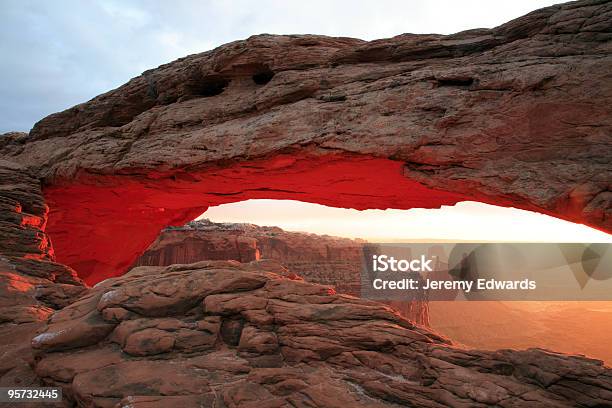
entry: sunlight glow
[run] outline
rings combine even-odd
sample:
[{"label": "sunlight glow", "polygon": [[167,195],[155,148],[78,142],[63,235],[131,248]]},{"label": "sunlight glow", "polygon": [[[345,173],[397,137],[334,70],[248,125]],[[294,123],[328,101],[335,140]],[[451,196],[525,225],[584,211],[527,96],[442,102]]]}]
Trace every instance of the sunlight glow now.
[{"label": "sunlight glow", "polygon": [[216,222],[244,222],[260,225],[277,226],[289,231],[298,231],[354,238],[362,238],[372,242],[407,241],[417,240],[424,241],[490,241],[501,242],[505,241],[520,242],[605,242],[612,243],[612,236],[592,228],[541,214],[518,209],[501,207],[471,201],[461,202],[454,206],[444,206],[440,209],[382,210],[357,210],[328,207],[321,205],[290,200],[280,200],[258,199],[222,205],[210,208],[198,218],[207,218]]}]

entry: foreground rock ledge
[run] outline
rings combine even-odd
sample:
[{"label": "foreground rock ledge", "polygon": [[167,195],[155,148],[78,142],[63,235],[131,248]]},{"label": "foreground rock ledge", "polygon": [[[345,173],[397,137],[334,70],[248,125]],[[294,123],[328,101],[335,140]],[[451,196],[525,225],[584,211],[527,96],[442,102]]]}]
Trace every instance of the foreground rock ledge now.
[{"label": "foreground rock ledge", "polygon": [[540,350],[484,352],[454,348],[445,339],[404,319],[381,304],[334,293],[329,287],[286,278],[268,271],[279,271],[280,266],[270,260],[243,264],[233,261],[204,261],[196,264],[164,267],[137,267],[122,277],[103,281],[78,301],[54,314],[46,331],[34,338],[32,344],[36,351],[35,373],[48,384],[63,386],[66,395],[80,406],[95,407],[131,406],[138,407],[198,406],[233,407],[291,406],[340,407],[412,406],[417,407],[531,407],[610,406],[612,402],[612,371],[598,361]]}]

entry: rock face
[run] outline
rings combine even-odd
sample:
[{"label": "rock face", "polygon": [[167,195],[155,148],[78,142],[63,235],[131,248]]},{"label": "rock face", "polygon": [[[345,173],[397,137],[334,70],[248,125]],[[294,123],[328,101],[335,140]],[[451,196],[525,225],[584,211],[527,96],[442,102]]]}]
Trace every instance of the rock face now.
[{"label": "rock face", "polygon": [[612,2],[587,0],[544,8],[496,28],[470,30],[448,36],[407,34],[375,41],[317,36],[257,36],[187,57],[145,72],[121,87],[37,123],[29,135],[13,135],[0,142],[0,154],[26,166],[45,181],[44,192],[51,209],[48,231],[53,238],[59,260],[75,268],[90,284],[125,271],[167,225],[181,225],[194,218],[208,206],[251,198],[289,198],[348,208],[391,208],[435,207],[469,199],[537,211],[612,231],[610,180],[612,89],[609,73],[612,69],[611,40]]},{"label": "rock face", "polygon": [[612,402],[612,372],[598,361],[539,350],[485,352],[462,350],[450,346],[446,340],[412,323],[380,304],[335,293],[328,287],[286,278],[268,271],[278,271],[281,267],[270,262],[206,261],[194,264],[163,267],[138,267],[121,277],[103,281],[77,302],[54,314],[46,331],[33,339],[32,344],[36,350],[35,371],[47,384],[64,386],[64,394],[80,406],[97,407],[130,406],[140,407],[197,406],[251,407],[272,406],[350,407],[401,406],[426,407],[535,407],[611,406]]},{"label": "rock face", "polygon": [[28,366],[30,359],[29,340],[44,324],[53,311],[66,305],[84,292],[85,288],[73,269],[55,262],[54,253],[49,238],[44,232],[48,209],[43,198],[39,181],[28,174],[22,166],[0,159],[0,386],[25,386],[38,383]]},{"label": "rock face", "polygon": [[338,292],[357,296],[360,291],[360,272],[363,260],[362,247],[366,241],[297,232],[289,232],[277,227],[263,227],[251,224],[227,223],[215,223],[205,219],[188,223],[184,226],[164,229],[156,240],[136,262],[136,266],[166,266],[174,264],[187,264],[205,260],[235,260],[241,262],[249,262],[262,259],[270,259],[278,261],[290,271],[310,282],[333,286]]},{"label": "rock face", "polygon": [[[234,260],[242,262],[249,262],[261,259],[276,260],[289,270],[309,282],[332,286],[339,293],[360,297],[361,271],[364,262],[362,249],[365,241],[297,232],[288,232],[276,227],[261,227],[253,224],[215,223],[208,220],[192,221],[182,227],[173,227],[165,229],[155,241],[136,262],[136,266],[166,266],[174,264],[187,264],[205,260]],[[388,303],[404,317],[421,325],[429,325],[427,302],[423,293],[423,300],[411,302],[389,301]]]}]

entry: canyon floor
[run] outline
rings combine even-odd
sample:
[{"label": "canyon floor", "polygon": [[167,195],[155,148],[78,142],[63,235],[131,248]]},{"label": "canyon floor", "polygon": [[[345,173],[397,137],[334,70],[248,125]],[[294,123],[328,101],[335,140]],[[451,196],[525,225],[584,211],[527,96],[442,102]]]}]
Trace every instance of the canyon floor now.
[{"label": "canyon floor", "polygon": [[431,327],[438,332],[452,339],[457,343],[473,348],[492,350],[503,348],[523,349],[533,347],[538,347],[573,354],[581,354],[604,361],[607,366],[612,366],[612,350],[609,345],[609,341],[612,337],[612,302],[524,302],[509,302],[429,302],[429,315]]}]

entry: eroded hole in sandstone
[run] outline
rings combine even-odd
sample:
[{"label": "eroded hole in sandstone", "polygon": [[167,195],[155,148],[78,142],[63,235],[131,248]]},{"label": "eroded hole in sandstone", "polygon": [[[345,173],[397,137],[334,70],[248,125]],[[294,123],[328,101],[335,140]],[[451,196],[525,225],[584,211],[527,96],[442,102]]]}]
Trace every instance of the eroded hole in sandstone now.
[{"label": "eroded hole in sandstone", "polygon": [[268,68],[265,68],[260,71],[256,73],[252,76],[252,80],[258,85],[264,85],[271,81],[275,74],[273,71]]},{"label": "eroded hole in sandstone", "polygon": [[441,78],[436,80],[436,87],[469,87],[475,82],[474,78],[469,78]]},{"label": "eroded hole in sandstone", "polygon": [[189,87],[190,94],[194,96],[205,97],[210,97],[218,95],[222,93],[231,81],[223,77],[215,76],[207,77],[194,81]]},{"label": "eroded hole in sandstone", "polygon": [[224,319],[221,324],[220,335],[223,341],[227,344],[231,346],[238,346],[243,329],[245,324],[244,320],[240,319]]}]

